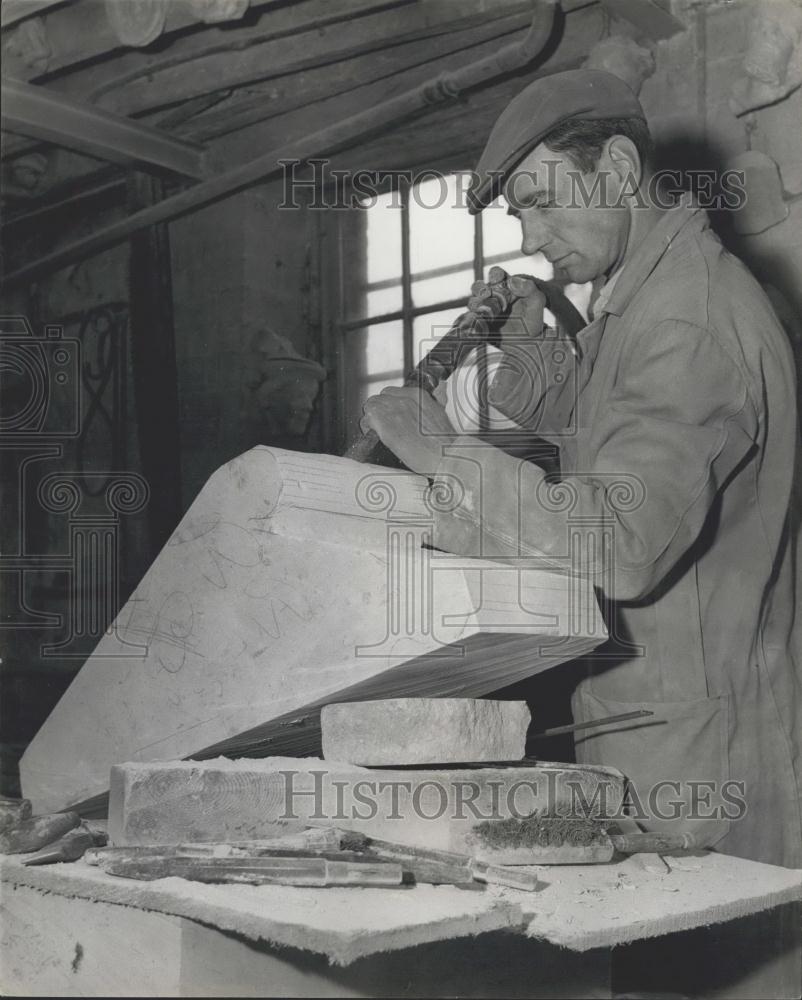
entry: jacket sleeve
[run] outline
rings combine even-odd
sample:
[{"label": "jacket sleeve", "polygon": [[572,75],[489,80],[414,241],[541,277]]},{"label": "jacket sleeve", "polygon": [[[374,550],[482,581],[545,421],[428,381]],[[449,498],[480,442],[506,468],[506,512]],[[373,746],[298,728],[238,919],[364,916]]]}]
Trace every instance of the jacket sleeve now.
[{"label": "jacket sleeve", "polygon": [[447,487],[453,501],[449,510],[435,515],[435,541],[439,546],[462,554],[494,558],[533,556],[562,564],[567,571],[591,576],[609,598],[626,601],[644,598],[656,587],[699,536],[722,487],[756,449],[757,413],[738,365],[720,345],[714,332],[679,321],[669,320],[631,336],[613,390],[592,427],[581,430],[563,446],[573,454],[573,470],[558,482],[549,481],[538,467],[512,457],[473,438],[461,437],[439,465],[434,486]]}]

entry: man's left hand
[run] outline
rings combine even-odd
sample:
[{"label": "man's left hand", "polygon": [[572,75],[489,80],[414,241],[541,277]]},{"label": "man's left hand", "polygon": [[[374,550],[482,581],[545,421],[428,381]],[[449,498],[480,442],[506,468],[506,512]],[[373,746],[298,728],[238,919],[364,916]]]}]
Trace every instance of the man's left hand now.
[{"label": "man's left hand", "polygon": [[426,391],[416,387],[387,387],[378,395],[369,398],[365,404],[361,424],[362,430],[373,429],[384,443],[401,461],[407,468],[422,475],[433,476],[443,455],[443,447],[453,441],[457,435],[446,414],[444,407]]}]

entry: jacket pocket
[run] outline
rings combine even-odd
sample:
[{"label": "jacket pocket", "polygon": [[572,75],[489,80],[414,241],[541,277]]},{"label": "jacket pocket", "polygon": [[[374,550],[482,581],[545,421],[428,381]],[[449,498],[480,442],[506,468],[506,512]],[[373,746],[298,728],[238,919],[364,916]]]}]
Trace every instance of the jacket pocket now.
[{"label": "jacket pocket", "polygon": [[649,831],[694,833],[700,846],[712,846],[728,833],[733,810],[730,788],[724,786],[729,779],[728,728],[729,704],[727,696],[668,702],[645,701],[627,702],[601,698],[588,688],[586,681],[578,687],[573,699],[575,721],[589,721],[640,709],[651,711],[653,716],[600,727],[578,735],[575,742],[577,762],[602,764],[620,769],[629,780],[628,791],[629,813]]}]

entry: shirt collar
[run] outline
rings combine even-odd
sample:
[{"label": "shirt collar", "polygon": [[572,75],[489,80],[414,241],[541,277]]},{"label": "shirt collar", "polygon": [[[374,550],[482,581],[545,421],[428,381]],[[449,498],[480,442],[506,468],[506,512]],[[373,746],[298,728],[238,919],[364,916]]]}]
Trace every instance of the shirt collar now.
[{"label": "shirt collar", "polygon": [[675,206],[667,210],[661,219],[645,236],[638,245],[629,262],[616,272],[601,290],[594,305],[594,316],[598,317],[603,313],[622,314],[632,298],[652,272],[679,233],[692,221],[701,229],[708,224],[706,213],[695,203],[689,194],[684,194]]},{"label": "shirt collar", "polygon": [[619,268],[605,283],[598,291],[595,299],[592,304],[590,312],[591,319],[596,318],[600,312],[605,311],[610,298],[617,282],[622,272],[623,268]]}]

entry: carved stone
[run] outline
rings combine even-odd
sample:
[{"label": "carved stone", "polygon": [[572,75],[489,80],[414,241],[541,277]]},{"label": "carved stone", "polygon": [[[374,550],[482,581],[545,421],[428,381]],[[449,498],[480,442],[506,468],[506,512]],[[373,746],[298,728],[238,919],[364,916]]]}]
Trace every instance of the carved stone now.
[{"label": "carved stone", "polygon": [[640,92],[643,82],[655,72],[655,59],[651,50],[638,44],[631,38],[621,35],[615,35],[603,39],[594,45],[584,63],[585,68],[602,70],[612,73],[627,83],[636,95]]},{"label": "carved stone", "polygon": [[110,767],[121,762],[179,758],[204,753],[242,754],[257,746],[275,753],[308,754],[319,750],[318,710],[324,703],[398,697],[478,697],[589,651],[607,638],[596,604],[568,574],[453,556],[432,550],[433,508],[448,504],[445,496],[430,497],[427,479],[330,456],[256,448],[215,472],[20,761],[22,788],[37,812],[55,811],[106,792]]},{"label": "carved stone", "polygon": [[164,29],[167,11],[167,0],[106,0],[105,5],[108,20],[121,44],[126,46],[143,47],[148,45],[161,35]]}]

